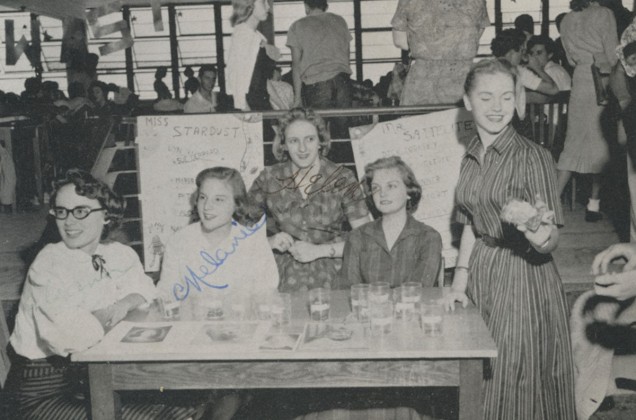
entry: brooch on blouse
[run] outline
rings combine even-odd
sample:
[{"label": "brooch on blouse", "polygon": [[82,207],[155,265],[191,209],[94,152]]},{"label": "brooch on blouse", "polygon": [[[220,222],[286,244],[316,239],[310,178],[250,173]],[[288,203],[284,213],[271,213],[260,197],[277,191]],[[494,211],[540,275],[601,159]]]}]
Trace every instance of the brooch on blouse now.
[{"label": "brooch on blouse", "polygon": [[99,271],[100,273],[100,277],[103,278],[105,274],[105,276],[110,278],[110,275],[108,271],[104,266],[105,262],[104,258],[100,255],[99,254],[95,254],[91,256],[92,260],[92,264],[95,271]]}]

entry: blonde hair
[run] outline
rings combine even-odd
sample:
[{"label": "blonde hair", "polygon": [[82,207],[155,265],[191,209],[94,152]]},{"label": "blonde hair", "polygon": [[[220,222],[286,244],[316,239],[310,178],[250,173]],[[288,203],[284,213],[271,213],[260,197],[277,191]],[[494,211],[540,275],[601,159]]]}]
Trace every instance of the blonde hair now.
[{"label": "blonde hair", "polygon": [[330,136],[324,119],[311,109],[307,108],[293,108],[289,112],[279,119],[278,134],[274,139],[273,150],[273,154],[279,162],[283,162],[289,160],[289,155],[286,149],[286,130],[294,121],[305,121],[313,125],[316,129],[319,138],[320,150],[321,156],[327,156],[330,149]]},{"label": "blonde hair", "polygon": [[231,3],[233,11],[230,21],[233,27],[237,25],[246,21],[253,13],[254,7],[256,1],[263,1],[261,0],[232,0]]}]

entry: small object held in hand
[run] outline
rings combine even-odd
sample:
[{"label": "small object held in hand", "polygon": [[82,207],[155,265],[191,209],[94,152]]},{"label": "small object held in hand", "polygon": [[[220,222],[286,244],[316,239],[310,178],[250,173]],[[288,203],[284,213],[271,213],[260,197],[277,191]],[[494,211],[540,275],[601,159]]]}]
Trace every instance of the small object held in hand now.
[{"label": "small object held in hand", "polygon": [[546,210],[543,206],[538,208],[533,206],[529,203],[512,197],[504,206],[500,215],[500,219],[505,222],[510,223],[516,226],[521,225],[525,225],[528,230],[532,232],[536,232],[541,224],[542,217]]}]

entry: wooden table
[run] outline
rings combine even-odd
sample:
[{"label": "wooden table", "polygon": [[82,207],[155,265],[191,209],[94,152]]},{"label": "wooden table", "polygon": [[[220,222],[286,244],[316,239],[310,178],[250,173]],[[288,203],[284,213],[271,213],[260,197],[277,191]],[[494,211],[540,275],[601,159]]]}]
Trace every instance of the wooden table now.
[{"label": "wooden table", "polygon": [[[419,326],[401,327],[394,324],[391,334],[380,337],[370,337],[368,348],[342,350],[338,349],[308,350],[300,346],[295,351],[283,350],[264,351],[257,348],[246,348],[239,351],[230,351],[211,346],[190,345],[192,334],[214,321],[196,321],[161,322],[154,317],[152,311],[132,316],[133,321],[123,322],[107,334],[103,341],[91,349],[71,355],[74,362],[88,362],[92,412],[93,420],[119,419],[121,415],[117,391],[144,390],[295,388],[402,387],[459,386],[459,419],[481,419],[481,398],[483,359],[497,357],[496,345],[474,305],[445,315],[443,322],[443,335],[436,337],[425,336]],[[162,343],[145,343],[141,344],[121,343],[121,338],[135,325],[170,326],[171,330]],[[291,328],[292,332],[301,332],[309,318],[306,292],[293,296],[293,320]],[[350,310],[347,291],[333,291],[330,317],[341,322]],[[441,289],[430,288],[423,291],[427,298],[441,297]]]}]

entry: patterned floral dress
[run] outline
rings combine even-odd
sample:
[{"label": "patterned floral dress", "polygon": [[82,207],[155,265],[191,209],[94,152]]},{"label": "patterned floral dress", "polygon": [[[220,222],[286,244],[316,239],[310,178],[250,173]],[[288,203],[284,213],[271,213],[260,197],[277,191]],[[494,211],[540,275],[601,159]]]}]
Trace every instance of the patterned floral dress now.
[{"label": "patterned floral dress", "polygon": [[454,103],[462,99],[463,92],[463,84],[477,51],[480,37],[485,28],[489,26],[485,0],[399,0],[397,9],[391,23],[394,30],[406,32],[411,54],[413,60],[402,91],[401,105]]},{"label": "patterned floral dress", "polygon": [[[290,162],[284,162],[265,168],[254,182],[249,193],[257,203],[266,209],[268,235],[272,236],[280,232],[286,232],[295,239],[317,244],[337,243],[346,240],[349,222],[366,217],[368,212],[359,183],[349,169],[322,158],[319,173],[310,179],[303,179],[295,174]],[[341,258],[321,258],[308,263],[297,262],[289,252],[281,253],[274,251],[281,282],[278,290],[285,291],[306,290],[319,287],[338,288],[337,275],[342,262]],[[303,188],[308,197],[303,198],[299,190]]]},{"label": "patterned floral dress", "polygon": [[456,196],[458,206],[457,221],[473,227],[477,239],[470,258],[467,294],[475,302],[497,345],[498,357],[490,361],[485,380],[484,405],[484,419],[518,420],[553,419],[566,420],[575,418],[572,352],[569,336],[568,309],[560,277],[551,255],[538,254],[514,225],[502,223],[499,218],[503,205],[512,197],[534,203],[538,194],[555,213],[555,223],[562,225],[563,217],[556,189],[556,173],[553,159],[548,151],[517,134],[512,127],[508,127],[486,151],[482,162],[478,161],[482,145],[478,138],[472,140],[463,161]]}]

